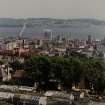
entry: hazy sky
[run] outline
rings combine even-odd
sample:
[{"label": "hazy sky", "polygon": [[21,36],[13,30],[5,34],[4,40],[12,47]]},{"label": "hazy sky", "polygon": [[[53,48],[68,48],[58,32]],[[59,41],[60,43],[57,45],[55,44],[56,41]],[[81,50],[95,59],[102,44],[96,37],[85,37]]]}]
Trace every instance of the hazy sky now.
[{"label": "hazy sky", "polygon": [[14,18],[21,17],[44,17],[61,18],[96,18],[105,20],[105,0],[0,0],[0,17],[16,17]]}]

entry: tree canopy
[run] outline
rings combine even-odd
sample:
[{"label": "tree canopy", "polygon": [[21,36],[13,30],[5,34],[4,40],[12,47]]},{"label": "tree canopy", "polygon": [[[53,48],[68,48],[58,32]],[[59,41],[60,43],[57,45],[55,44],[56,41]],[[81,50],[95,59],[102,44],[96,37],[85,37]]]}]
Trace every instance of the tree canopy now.
[{"label": "tree canopy", "polygon": [[[19,67],[24,67],[24,69],[27,73],[27,85],[31,84],[32,83],[33,85],[36,80],[40,85],[40,86],[44,86],[47,90],[49,85],[49,80],[55,80],[60,83],[66,88],[70,89],[73,85],[78,86],[81,81],[84,81],[85,88],[91,89],[92,87],[98,93],[104,91],[105,87],[105,64],[103,60],[98,60],[90,58],[73,56],[69,57],[55,57],[37,56],[33,56],[25,60],[24,64],[15,63],[11,64],[14,69],[21,68]],[[29,80],[29,84],[28,82]]]}]

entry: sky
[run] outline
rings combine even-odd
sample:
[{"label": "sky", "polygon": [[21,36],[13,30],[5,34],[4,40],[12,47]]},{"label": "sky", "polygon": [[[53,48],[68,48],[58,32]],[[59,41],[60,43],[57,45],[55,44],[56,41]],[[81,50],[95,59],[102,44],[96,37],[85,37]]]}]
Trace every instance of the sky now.
[{"label": "sky", "polygon": [[68,19],[73,18],[95,18],[103,20],[105,20],[105,0],[0,0],[0,18],[30,18],[28,17],[36,18],[40,17],[41,18],[49,18],[47,17],[54,18],[64,18]]}]

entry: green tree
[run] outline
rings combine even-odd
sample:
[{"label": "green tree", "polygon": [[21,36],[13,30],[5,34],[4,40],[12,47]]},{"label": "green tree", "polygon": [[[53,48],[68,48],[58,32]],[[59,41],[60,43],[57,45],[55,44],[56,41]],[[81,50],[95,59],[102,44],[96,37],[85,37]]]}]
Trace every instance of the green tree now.
[{"label": "green tree", "polygon": [[51,66],[50,68],[50,61],[48,57],[32,57],[26,61],[25,64],[25,69],[28,73],[28,78],[35,82],[35,81],[39,82],[40,85],[42,85],[42,84],[46,86],[48,86],[48,84],[47,84],[49,80],[50,70]]},{"label": "green tree", "polygon": [[24,64],[19,62],[20,61],[17,61],[10,63],[10,65],[14,71],[24,69]]}]

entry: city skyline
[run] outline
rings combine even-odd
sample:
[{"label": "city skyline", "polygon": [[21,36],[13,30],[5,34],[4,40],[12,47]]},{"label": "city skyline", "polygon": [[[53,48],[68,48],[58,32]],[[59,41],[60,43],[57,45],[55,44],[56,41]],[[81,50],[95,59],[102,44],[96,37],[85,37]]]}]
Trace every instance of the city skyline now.
[{"label": "city skyline", "polygon": [[94,18],[102,20],[105,20],[105,15],[103,11],[105,9],[104,4],[105,4],[105,0],[100,0],[102,1],[96,0],[64,0],[32,0],[0,0],[0,18],[61,18],[68,19],[75,18]]}]

